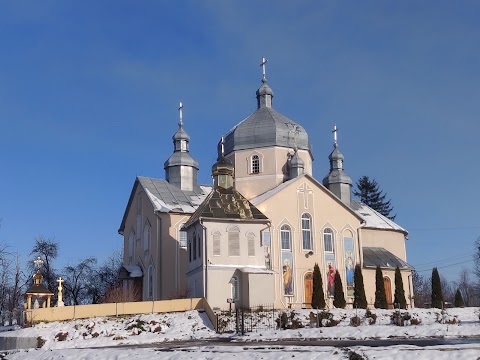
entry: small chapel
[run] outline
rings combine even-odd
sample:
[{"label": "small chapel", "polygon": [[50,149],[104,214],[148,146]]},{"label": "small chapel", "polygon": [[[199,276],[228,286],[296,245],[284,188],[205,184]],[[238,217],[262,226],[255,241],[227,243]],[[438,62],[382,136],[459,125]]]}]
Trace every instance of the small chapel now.
[{"label": "small chapel", "polygon": [[197,182],[198,163],[189,152],[190,137],[184,127],[180,102],[178,128],[173,137],[173,154],[164,162],[165,179],[138,176],[135,180],[119,230],[124,239],[123,265],[119,274],[125,289],[139,300],[158,300],[185,297],[205,297],[212,308],[246,307],[271,305],[277,308],[310,308],[313,290],[313,270],[315,263],[320,266],[327,305],[332,308],[335,273],[341,277],[348,307],[353,304],[354,268],[358,263],[362,269],[368,305],[372,308],[375,300],[375,271],[378,265],[382,270],[388,305],[393,306],[395,268],[400,268],[408,306],[413,308],[412,266],[407,263],[406,248],[407,231],[398,224],[352,198],[352,182],[344,167],[344,157],[339,148],[336,127],[333,132],[333,148],[328,157],[330,170],[321,182],[312,176],[313,158],[308,134],[302,125],[276,111],[273,107],[274,92],[267,83],[265,67],[266,62],[263,58],[261,86],[256,90],[257,110],[226,133],[217,144],[218,158],[211,171],[212,185],[202,185]]}]

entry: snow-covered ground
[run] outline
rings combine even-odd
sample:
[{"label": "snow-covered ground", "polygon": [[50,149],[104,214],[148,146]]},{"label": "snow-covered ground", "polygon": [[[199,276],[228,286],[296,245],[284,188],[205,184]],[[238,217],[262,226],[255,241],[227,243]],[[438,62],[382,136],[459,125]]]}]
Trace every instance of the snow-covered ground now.
[{"label": "snow-covered ground", "polygon": [[[376,310],[372,311],[376,316],[375,324],[368,324],[364,310],[332,310],[333,320],[339,323],[334,326],[317,328],[312,325],[316,311],[304,310],[295,311],[293,316],[288,315],[289,319],[295,319],[297,329],[281,330],[271,330],[249,333],[243,336],[228,334],[216,334],[205,313],[194,311],[181,313],[140,315],[129,317],[115,317],[78,320],[63,322],[41,323],[29,328],[3,332],[2,336],[40,337],[44,342],[41,349],[10,351],[0,355],[0,359],[16,360],[21,359],[152,359],[223,359],[227,358],[244,359],[326,359],[348,359],[352,351],[366,359],[410,359],[415,356],[415,360],[432,359],[480,359],[480,335],[479,308],[466,308],[462,309],[448,309],[447,314],[442,314],[438,309],[414,309],[408,312],[411,316],[407,326],[391,325],[392,310]],[[282,345],[281,339],[355,339],[430,338],[432,337],[450,338],[467,337],[477,338],[479,342],[462,345],[450,345],[422,347],[403,345],[384,347],[355,346],[348,348]],[[219,345],[200,341],[217,338],[232,337],[234,341],[249,341],[247,345]],[[155,343],[175,342],[186,340],[201,340],[196,342],[168,348],[156,347]],[[350,319],[356,315],[362,319],[361,325],[357,327],[350,325]],[[262,345],[262,341],[277,341],[278,345]],[[126,345],[142,345],[130,348]]]}]

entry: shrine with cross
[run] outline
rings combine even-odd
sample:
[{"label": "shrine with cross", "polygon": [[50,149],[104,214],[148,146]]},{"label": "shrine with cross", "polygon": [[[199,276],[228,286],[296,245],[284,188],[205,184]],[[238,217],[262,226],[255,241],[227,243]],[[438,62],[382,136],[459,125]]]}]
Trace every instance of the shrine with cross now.
[{"label": "shrine with cross", "polygon": [[30,288],[26,292],[24,296],[24,308],[28,310],[38,307],[48,308],[51,304],[51,299],[54,294],[43,284],[43,277],[41,272],[41,268],[44,262],[39,256],[34,262],[36,266],[37,270],[33,277],[34,282]]}]

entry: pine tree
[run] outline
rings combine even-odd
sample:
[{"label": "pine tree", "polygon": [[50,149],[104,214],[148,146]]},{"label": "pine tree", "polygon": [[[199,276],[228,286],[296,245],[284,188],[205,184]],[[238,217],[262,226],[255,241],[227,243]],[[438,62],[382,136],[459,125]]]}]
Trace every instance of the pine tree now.
[{"label": "pine tree", "polygon": [[326,305],[325,300],[323,289],[323,284],[321,274],[319,267],[317,263],[315,263],[313,273],[313,290],[311,306],[315,309],[324,309]]},{"label": "pine tree", "polygon": [[374,306],[378,309],[387,309],[388,305],[387,302],[385,289],[384,285],[383,274],[380,267],[378,266],[377,265],[376,272],[376,282],[375,301]]},{"label": "pine tree", "polygon": [[334,284],[334,298],[333,305],[337,308],[345,308],[346,304],[345,296],[344,295],[343,286],[339,272],[338,271],[335,273]]},{"label": "pine tree", "polygon": [[437,308],[443,308],[443,296],[441,283],[440,278],[438,271],[436,267],[434,267],[432,271],[432,280],[431,278],[432,284],[431,305],[432,307]]},{"label": "pine tree", "polygon": [[395,272],[395,287],[394,302],[398,307],[402,309],[406,309],[407,305],[404,290],[403,281],[399,267],[397,265]]},{"label": "pine tree", "polygon": [[457,289],[456,294],[455,292],[454,305],[456,307],[461,307],[461,308],[465,307],[465,305],[462,294],[461,295],[460,289]]},{"label": "pine tree", "polygon": [[354,278],[354,302],[353,304],[354,308],[358,308],[365,309],[367,308],[367,303],[364,286],[363,276],[360,265],[358,263],[355,267]]},{"label": "pine tree", "polygon": [[393,221],[397,215],[390,215],[394,208],[391,205],[391,200],[386,200],[386,195],[379,188],[377,181],[373,179],[371,181],[368,176],[362,176],[356,183],[357,190],[354,191],[353,194],[358,197],[361,202],[375,210]]}]

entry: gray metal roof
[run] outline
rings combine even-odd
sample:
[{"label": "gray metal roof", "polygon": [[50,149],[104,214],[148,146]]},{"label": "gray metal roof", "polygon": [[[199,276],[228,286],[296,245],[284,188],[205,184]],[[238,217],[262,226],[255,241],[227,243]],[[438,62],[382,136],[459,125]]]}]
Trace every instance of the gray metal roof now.
[{"label": "gray metal roof", "polygon": [[368,206],[358,201],[352,200],[351,202],[351,206],[354,211],[365,220],[365,224],[364,228],[371,229],[393,230],[401,232],[407,235],[408,231],[393,221],[384,216]]},{"label": "gray metal roof", "polygon": [[189,214],[193,214],[206,197],[211,191],[211,186],[203,185],[199,186],[199,191],[183,191],[175,186],[170,184],[166,180],[161,179],[138,176],[133,187],[119,230],[120,233],[124,231],[126,218],[138,185],[142,187],[149,198],[156,211],[163,212],[177,212]]},{"label": "gray metal roof", "polygon": [[229,131],[225,138],[225,155],[233,151],[265,147],[276,146],[291,148],[296,146],[300,149],[311,151],[311,145],[306,131],[302,126],[290,119],[279,113],[271,107],[260,107],[252,114]]},{"label": "gray metal roof", "polygon": [[382,247],[363,247],[363,266],[366,268],[375,268],[378,266],[385,269],[394,269],[398,266],[400,270],[412,270],[415,268],[406,262],[402,260],[398,257]]}]

